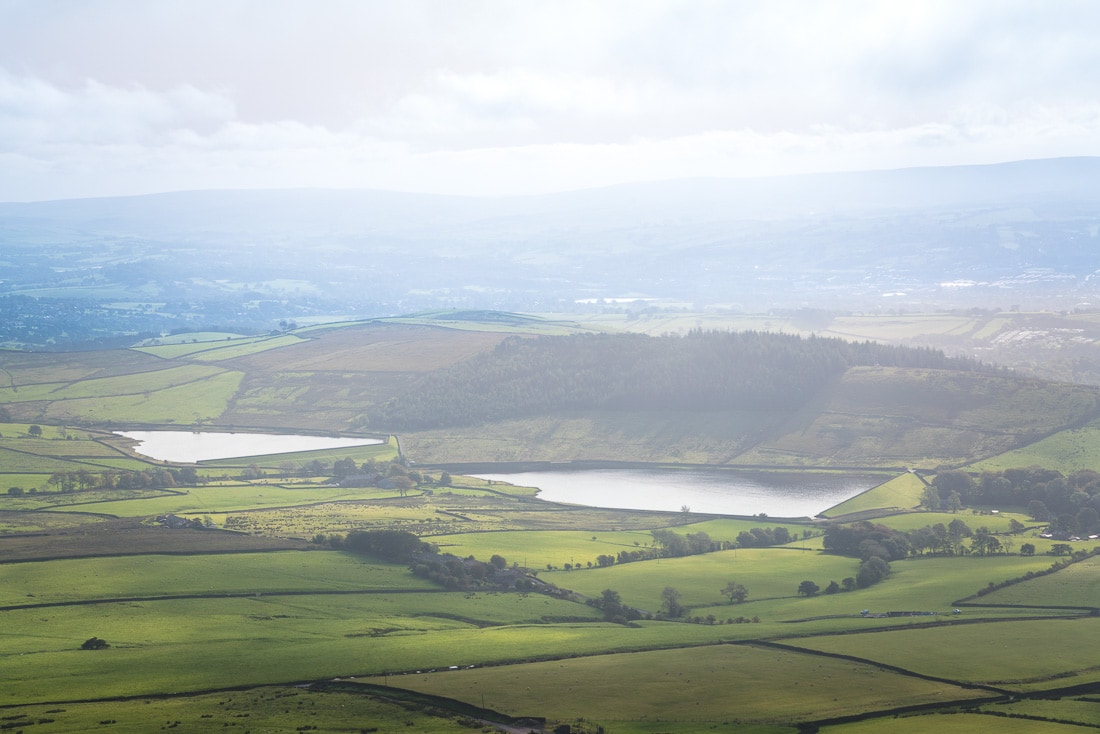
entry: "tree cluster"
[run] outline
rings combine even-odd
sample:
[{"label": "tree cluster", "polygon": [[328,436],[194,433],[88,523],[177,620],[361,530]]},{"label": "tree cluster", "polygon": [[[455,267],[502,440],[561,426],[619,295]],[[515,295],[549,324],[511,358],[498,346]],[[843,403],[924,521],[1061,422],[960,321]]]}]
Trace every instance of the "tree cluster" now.
[{"label": "tree cluster", "polygon": [[[826,550],[839,554],[861,558],[861,564],[855,579],[855,587],[866,588],[888,577],[891,571],[889,561],[905,559],[910,551],[910,544],[906,533],[866,521],[856,523],[833,525],[826,530],[822,545]],[[800,593],[806,593],[800,589]]]},{"label": "tree cluster", "polygon": [[181,486],[195,486],[203,481],[192,466],[181,468],[152,468],[139,471],[130,470],[107,471],[99,473],[86,470],[56,472],[49,477],[48,484],[63,493],[93,489],[166,489]]},{"label": "tree cluster", "polygon": [[[947,524],[937,523],[908,531],[900,531],[865,521],[849,524],[832,526],[826,531],[824,542],[826,549],[839,554],[860,557],[863,562],[860,573],[867,573],[867,577],[857,579],[860,588],[888,576],[888,561],[904,559],[907,555],[922,556],[927,554],[946,555],[991,555],[1010,552],[1013,542],[1010,536],[1026,529],[1020,522],[1014,520],[1008,533],[995,533],[983,525],[973,529],[959,517]],[[1035,555],[1035,544],[1025,543],[1020,546],[1021,555]],[[886,568],[870,562],[877,557],[886,564]]]},{"label": "tree cluster", "polygon": [[[856,577],[845,577],[840,584],[834,580],[830,580],[824,591],[825,594],[832,594],[853,591],[859,588]],[[817,583],[811,580],[804,580],[799,585],[797,589],[797,594],[808,597],[817,595],[822,590]]]},{"label": "tree cluster", "polygon": [[586,600],[587,604],[603,611],[606,620],[621,624],[644,618],[642,612],[623,603],[619,593],[611,589],[605,589],[598,598]]},{"label": "tree cluster", "polygon": [[353,530],[346,535],[342,543],[342,547],[352,552],[372,555],[394,562],[411,562],[417,553],[433,550],[434,546],[421,540],[414,534],[399,530],[383,529],[381,530]]},{"label": "tree cluster", "polygon": [[802,406],[835,376],[854,365],[877,365],[971,370],[978,368],[978,363],[948,357],[937,351],[870,343],[852,343],[837,339],[754,332],[693,331],[686,336],[653,337],[641,334],[585,334],[565,336],[510,337],[492,351],[430,374],[375,409],[369,424],[390,429],[417,430],[523,418],[569,410],[648,411],[794,410]]},{"label": "tree cluster", "polygon": [[1009,507],[1026,507],[1029,515],[1038,522],[1048,522],[1052,532],[1087,535],[1100,533],[1100,471],[1082,470],[1066,475],[1054,470],[1034,466],[1023,468],[1014,468],[996,472],[984,472],[976,478],[962,471],[943,471],[935,477],[923,503],[930,509],[957,509],[964,506]]},{"label": "tree cluster", "polygon": [[409,567],[415,575],[432,580],[450,590],[468,589],[508,589],[529,590],[536,589],[547,590],[547,585],[536,586],[534,581],[515,569],[509,570],[503,557],[495,554],[487,563],[478,560],[472,556],[463,559],[451,554],[440,554],[434,548],[418,552]]},{"label": "tree cluster", "polygon": [[653,529],[651,533],[654,543],[654,547],[658,549],[660,557],[678,557],[703,554],[709,552],[728,549],[730,544],[726,542],[712,540],[708,534],[703,531],[681,535],[669,529]]},{"label": "tree cluster", "polygon": [[764,547],[776,545],[784,545],[794,539],[786,527],[765,528],[755,527],[739,533],[736,540],[737,545],[742,548],[757,547]]}]

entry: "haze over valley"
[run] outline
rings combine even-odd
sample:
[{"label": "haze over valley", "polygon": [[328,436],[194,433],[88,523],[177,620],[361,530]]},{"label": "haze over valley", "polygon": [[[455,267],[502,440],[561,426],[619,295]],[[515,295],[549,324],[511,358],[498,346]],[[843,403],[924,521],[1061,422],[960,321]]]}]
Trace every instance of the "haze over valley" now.
[{"label": "haze over valley", "polygon": [[1087,0],[932,0],[606,1],[166,0],[151,3],[0,1],[0,730],[19,732],[352,732],[570,734],[1032,733],[1066,734],[1100,726],[1100,670],[1090,640],[1100,632],[1100,310],[1100,6]]}]

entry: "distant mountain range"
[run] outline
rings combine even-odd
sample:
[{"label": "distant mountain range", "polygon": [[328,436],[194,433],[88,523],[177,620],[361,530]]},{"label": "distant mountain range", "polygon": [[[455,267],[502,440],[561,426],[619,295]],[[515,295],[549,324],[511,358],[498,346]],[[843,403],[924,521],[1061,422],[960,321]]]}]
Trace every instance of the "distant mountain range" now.
[{"label": "distant mountain range", "polygon": [[[6,302],[22,323],[36,322],[35,310],[56,299],[80,300],[85,323],[56,312],[55,319],[69,324],[68,336],[86,327],[106,334],[234,323],[267,329],[281,319],[374,316],[448,307],[546,311],[592,308],[727,308],[755,312],[777,309],[877,310],[975,306],[1067,309],[1096,302],[1100,251],[1100,158],[1063,158],[999,164],[754,179],[697,179],[625,185],[552,195],[486,198],[337,190],[200,191],[132,197],[0,204],[0,297],[22,295],[37,299]],[[19,334],[3,333],[0,341],[21,342]],[[44,335],[23,334],[30,344]]]}]

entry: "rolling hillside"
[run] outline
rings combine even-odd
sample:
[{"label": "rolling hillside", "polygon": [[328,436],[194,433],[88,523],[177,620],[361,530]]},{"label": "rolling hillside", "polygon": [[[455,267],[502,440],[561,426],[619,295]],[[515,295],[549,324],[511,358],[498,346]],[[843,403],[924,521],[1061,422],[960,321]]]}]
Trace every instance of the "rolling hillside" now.
[{"label": "rolling hillside", "polygon": [[[276,338],[225,339],[110,352],[49,355],[10,352],[0,355],[0,405],[14,421],[114,428],[129,426],[186,426],[400,434],[404,452],[418,463],[587,460],[822,467],[961,465],[1034,442],[1061,429],[1083,425],[1100,411],[1100,393],[1095,388],[1019,378],[924,350],[869,347],[863,357],[842,356],[835,340],[818,340],[832,352],[808,372],[809,357],[797,350],[814,341],[756,334],[772,355],[755,374],[729,353],[725,369],[698,356],[699,364],[648,354],[651,365],[639,371],[636,351],[599,353],[586,387],[575,374],[559,386],[555,400],[530,402],[520,411],[484,414],[465,421],[445,420],[441,402],[418,407],[427,418],[417,425],[403,425],[393,411],[394,396],[422,395],[421,388],[474,365],[490,379],[452,384],[439,394],[466,406],[500,398],[491,366],[509,336],[582,332],[566,323],[480,314],[463,321],[402,320],[306,329]],[[520,396],[569,369],[532,351],[550,372],[527,374],[511,388]],[[673,343],[635,335],[645,349]],[[690,354],[679,340],[669,355]],[[602,338],[571,344],[620,344]],[[665,387],[680,384],[688,391],[680,394]],[[595,380],[611,374],[613,382]],[[429,421],[437,409],[438,425]]]}]

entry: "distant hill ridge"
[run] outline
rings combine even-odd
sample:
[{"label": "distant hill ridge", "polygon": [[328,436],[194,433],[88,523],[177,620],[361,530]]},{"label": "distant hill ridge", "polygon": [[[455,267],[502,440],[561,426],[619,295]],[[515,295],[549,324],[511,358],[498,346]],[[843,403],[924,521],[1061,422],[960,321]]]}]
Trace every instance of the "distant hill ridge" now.
[{"label": "distant hill ridge", "polygon": [[[211,326],[263,332],[283,320],[365,318],[438,310],[565,313],[581,308],[714,308],[753,313],[795,308],[868,311],[961,308],[1072,310],[1100,303],[1097,252],[1100,248],[1100,157],[1019,161],[993,165],[906,169],[750,179],[691,179],[633,184],[547,195],[486,198],[356,190],[191,191],[132,197],[1,204],[0,309],[14,316],[0,326],[0,343],[38,346]],[[641,299],[627,307],[617,300],[625,295]]]}]

